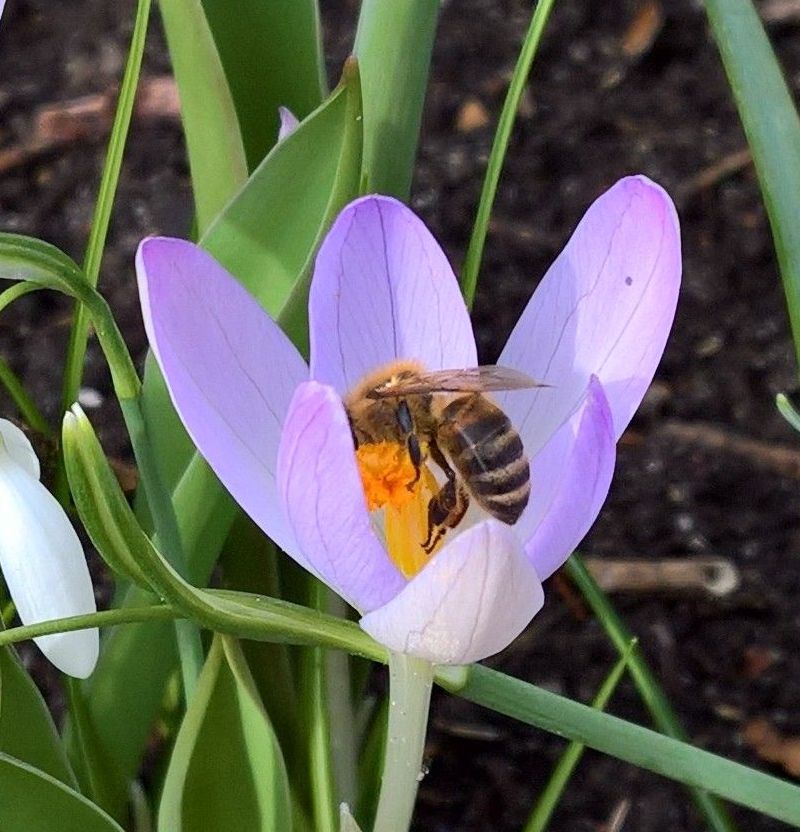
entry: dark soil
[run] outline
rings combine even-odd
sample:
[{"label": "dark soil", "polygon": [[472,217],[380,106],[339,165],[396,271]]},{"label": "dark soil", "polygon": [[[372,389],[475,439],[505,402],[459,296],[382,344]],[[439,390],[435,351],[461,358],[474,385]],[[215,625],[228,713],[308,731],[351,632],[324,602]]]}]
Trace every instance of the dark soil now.
[{"label": "dark soil", "polygon": [[[800,735],[800,654],[797,650],[800,582],[800,484],[755,455],[674,438],[663,427],[668,420],[721,426],[735,435],[796,447],[796,437],[774,410],[774,395],[797,385],[792,345],[769,230],[752,168],[747,167],[699,190],[690,186],[698,172],[746,146],[700,3],[686,0],[664,3],[665,21],[653,44],[637,57],[625,57],[620,44],[636,13],[635,2],[584,3],[560,0],[552,17],[511,145],[487,249],[475,316],[483,358],[493,360],[530,294],[590,201],[622,175],[643,171],[676,195],[683,227],[685,275],[677,322],[653,389],[621,445],[612,496],[583,548],[594,555],[647,559],[711,554],[731,559],[741,572],[741,588],[724,599],[627,593],[614,599],[641,643],[695,743],[748,764],[765,766],[741,739],[745,723],[763,716],[785,735]],[[458,265],[463,257],[496,119],[529,15],[529,3],[518,0],[463,0],[444,4],[412,201]],[[422,785],[416,829],[428,832],[519,830],[564,745],[559,739],[441,695],[435,701],[428,753],[429,773]],[[132,3],[95,0],[11,0],[0,33],[0,141],[5,146],[27,142],[36,105],[108,90],[119,77],[132,17]],[[191,213],[190,187],[179,126],[166,121],[134,124],[101,281],[130,345],[141,356],[145,346],[133,284],[132,253],[139,238],[148,233],[187,234]],[[44,237],[78,258],[85,243],[104,146],[102,139],[75,143],[0,176],[0,227]],[[560,804],[552,830],[601,830],[622,800],[631,802],[624,831],[701,830],[703,825],[683,788],[597,753],[587,753]],[[524,636],[493,663],[504,670],[574,698],[589,701],[615,659],[602,628],[550,582],[547,605]],[[55,415],[70,309],[61,299],[41,293],[23,299],[0,318],[0,348],[50,416]],[[128,452],[99,350],[91,348],[85,382],[104,398],[92,414],[109,452],[124,458]],[[333,75],[351,44],[355,3],[322,3]],[[800,21],[791,20],[769,26],[792,87],[800,85]],[[625,682],[613,702],[613,713],[648,724],[634,688]],[[159,25],[154,25],[145,63],[146,76],[169,71]],[[489,115],[489,126],[464,132],[458,124],[466,100],[476,99]],[[786,827],[733,807],[741,829],[759,832]]]}]

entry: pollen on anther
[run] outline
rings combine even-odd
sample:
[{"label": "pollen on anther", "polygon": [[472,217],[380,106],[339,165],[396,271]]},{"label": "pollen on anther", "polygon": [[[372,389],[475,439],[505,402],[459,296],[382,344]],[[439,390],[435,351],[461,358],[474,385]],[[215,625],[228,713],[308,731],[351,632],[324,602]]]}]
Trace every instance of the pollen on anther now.
[{"label": "pollen on anther", "polygon": [[407,451],[404,447],[392,442],[361,444],[355,453],[369,512],[374,511],[387,505],[401,507],[414,498],[409,486],[414,481],[416,472]]}]

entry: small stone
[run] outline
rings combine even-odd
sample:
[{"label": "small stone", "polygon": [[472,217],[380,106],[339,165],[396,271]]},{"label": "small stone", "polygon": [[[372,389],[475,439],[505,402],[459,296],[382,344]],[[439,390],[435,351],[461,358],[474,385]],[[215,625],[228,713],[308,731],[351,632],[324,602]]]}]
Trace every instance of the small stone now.
[{"label": "small stone", "polygon": [[469,98],[461,107],[458,113],[456,121],[456,126],[458,131],[464,133],[472,132],[479,129],[486,127],[490,121],[489,116],[485,108],[479,100],[475,98]]}]

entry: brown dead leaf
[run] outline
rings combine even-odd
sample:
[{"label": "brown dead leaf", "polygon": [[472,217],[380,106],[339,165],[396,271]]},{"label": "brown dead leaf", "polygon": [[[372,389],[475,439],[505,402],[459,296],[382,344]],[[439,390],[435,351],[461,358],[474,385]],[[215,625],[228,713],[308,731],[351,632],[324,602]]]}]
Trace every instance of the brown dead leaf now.
[{"label": "brown dead leaf", "polygon": [[765,761],[779,765],[791,776],[800,778],[800,737],[783,737],[765,718],[757,718],[746,723],[742,731],[742,736],[745,742]]},{"label": "brown dead leaf", "polygon": [[458,131],[464,133],[471,132],[487,126],[490,121],[489,116],[485,108],[479,100],[475,98],[471,98],[466,100],[459,110],[456,121],[456,126]]},{"label": "brown dead leaf", "polygon": [[645,0],[639,6],[628,28],[623,36],[621,44],[621,52],[627,59],[636,59],[647,53],[652,46],[663,25],[664,17],[662,5],[658,0]]}]

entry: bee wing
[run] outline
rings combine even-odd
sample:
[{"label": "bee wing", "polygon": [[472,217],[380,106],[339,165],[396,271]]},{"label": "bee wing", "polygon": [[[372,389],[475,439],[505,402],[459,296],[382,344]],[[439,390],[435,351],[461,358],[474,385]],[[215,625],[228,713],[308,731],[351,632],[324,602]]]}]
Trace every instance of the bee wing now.
[{"label": "bee wing", "polygon": [[397,396],[443,392],[482,392],[537,388],[550,386],[533,379],[520,371],[508,367],[493,365],[477,366],[479,367],[424,372],[408,379],[393,381],[391,385],[374,390],[373,395],[377,398],[399,397]]}]

